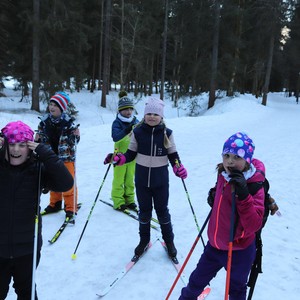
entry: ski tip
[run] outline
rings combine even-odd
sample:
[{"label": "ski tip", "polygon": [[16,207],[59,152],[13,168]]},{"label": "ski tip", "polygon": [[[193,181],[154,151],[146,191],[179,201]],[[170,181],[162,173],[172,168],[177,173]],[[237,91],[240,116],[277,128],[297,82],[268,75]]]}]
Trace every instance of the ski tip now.
[{"label": "ski tip", "polygon": [[131,260],[133,262],[137,262],[140,258],[142,256],[138,255],[134,255]]},{"label": "ski tip", "polygon": [[74,260],[78,257],[77,256],[74,252],[71,257],[73,261]]},{"label": "ski tip", "polygon": [[172,262],[177,265],[178,263],[179,265],[179,262],[177,258],[178,257],[175,257],[169,256]]},{"label": "ski tip", "polygon": [[197,298],[197,300],[202,300],[206,298],[209,294],[211,290],[211,289],[210,287],[206,287],[203,291]]}]

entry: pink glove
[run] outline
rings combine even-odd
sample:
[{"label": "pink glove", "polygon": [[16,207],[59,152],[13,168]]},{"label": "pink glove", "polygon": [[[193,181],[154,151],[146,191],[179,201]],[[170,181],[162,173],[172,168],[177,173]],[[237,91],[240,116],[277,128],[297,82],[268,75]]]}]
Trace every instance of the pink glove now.
[{"label": "pink glove", "polygon": [[173,171],[177,177],[181,177],[179,178],[183,179],[187,178],[187,171],[184,167],[183,165],[178,166],[176,165],[173,166]]},{"label": "pink glove", "polygon": [[104,164],[108,164],[111,163],[112,158],[113,154],[114,153],[109,153],[106,157],[104,161]]},{"label": "pink glove", "polygon": [[113,158],[113,164],[116,165],[121,166],[125,164],[126,162],[126,157],[121,153],[117,153]]}]

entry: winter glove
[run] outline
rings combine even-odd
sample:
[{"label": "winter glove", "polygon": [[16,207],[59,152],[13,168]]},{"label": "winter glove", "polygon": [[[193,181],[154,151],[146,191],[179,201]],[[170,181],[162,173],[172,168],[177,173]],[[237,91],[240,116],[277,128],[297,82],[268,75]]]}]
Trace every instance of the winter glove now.
[{"label": "winter glove", "polygon": [[104,164],[108,164],[111,163],[113,155],[113,153],[109,153],[106,157],[104,161]]},{"label": "winter glove", "polygon": [[126,162],[126,157],[121,153],[117,153],[113,158],[113,164],[116,165],[121,166],[125,164]]},{"label": "winter glove", "polygon": [[132,130],[134,126],[136,121],[136,117],[133,118],[133,119],[128,125],[125,130],[125,131],[128,135]]},{"label": "winter glove", "polygon": [[268,196],[269,209],[272,216],[273,215],[279,210],[279,208],[274,198],[273,198],[268,194],[269,198]]},{"label": "winter glove", "polygon": [[132,127],[131,122],[125,129],[125,133],[128,134],[132,131]]},{"label": "winter glove", "polygon": [[245,178],[242,172],[236,169],[233,169],[230,174],[229,177],[231,178],[230,183],[234,183],[235,185],[235,192],[238,197],[239,200],[243,200],[246,199],[249,194],[247,183]]},{"label": "winter glove", "polygon": [[182,179],[186,179],[187,177],[187,171],[182,164],[178,166],[176,163],[173,167],[173,171],[177,177],[180,177]]},{"label": "winter glove", "polygon": [[214,201],[216,190],[215,186],[213,189],[212,187],[209,191],[207,199],[207,203],[208,203],[210,207],[213,207]]}]

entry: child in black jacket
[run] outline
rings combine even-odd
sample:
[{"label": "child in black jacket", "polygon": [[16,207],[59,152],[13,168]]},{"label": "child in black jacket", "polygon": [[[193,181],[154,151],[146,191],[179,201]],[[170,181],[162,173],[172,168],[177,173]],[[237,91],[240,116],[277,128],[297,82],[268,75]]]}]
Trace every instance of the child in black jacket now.
[{"label": "child in black jacket", "polygon": [[[150,241],[150,222],[152,215],[153,204],[161,227],[162,235],[167,247],[169,256],[173,258],[178,254],[174,244],[174,237],[168,205],[169,193],[169,184],[168,161],[170,161],[175,175],[183,179],[187,178],[187,172],[183,165],[180,164],[180,160],[176,148],[172,131],[167,127],[163,121],[163,112],[164,104],[162,100],[150,96],[145,106],[144,117],[140,124],[133,131],[128,149],[124,154],[118,153],[113,158],[113,164],[119,166],[136,159],[136,166],[135,177],[136,191],[139,207],[139,226],[140,242],[135,249],[135,255],[140,256],[147,248]],[[104,163],[109,163],[113,155],[111,152],[106,158]]]},{"label": "child in black jacket", "polygon": [[[33,132],[29,126],[20,121],[8,123],[1,131],[0,144],[0,233],[0,299],[6,298],[11,280],[13,277],[15,291],[19,299],[31,300],[32,277],[34,250],[34,243],[36,214],[40,212],[39,203],[41,191],[44,188],[62,192],[70,189],[73,185],[73,178],[63,163],[51,149],[46,145],[33,142]],[[42,226],[40,214],[38,224],[36,263],[38,266],[42,243],[42,239],[41,230]]]}]

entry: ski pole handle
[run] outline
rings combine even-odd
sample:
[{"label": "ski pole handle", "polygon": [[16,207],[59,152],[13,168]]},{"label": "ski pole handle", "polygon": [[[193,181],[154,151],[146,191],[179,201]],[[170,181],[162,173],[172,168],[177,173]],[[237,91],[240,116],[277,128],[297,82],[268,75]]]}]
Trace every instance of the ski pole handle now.
[{"label": "ski pole handle", "polygon": [[116,156],[118,152],[118,148],[115,148],[114,152],[111,159],[111,165],[112,163],[115,168],[117,162],[115,161],[114,160],[115,155]]}]

